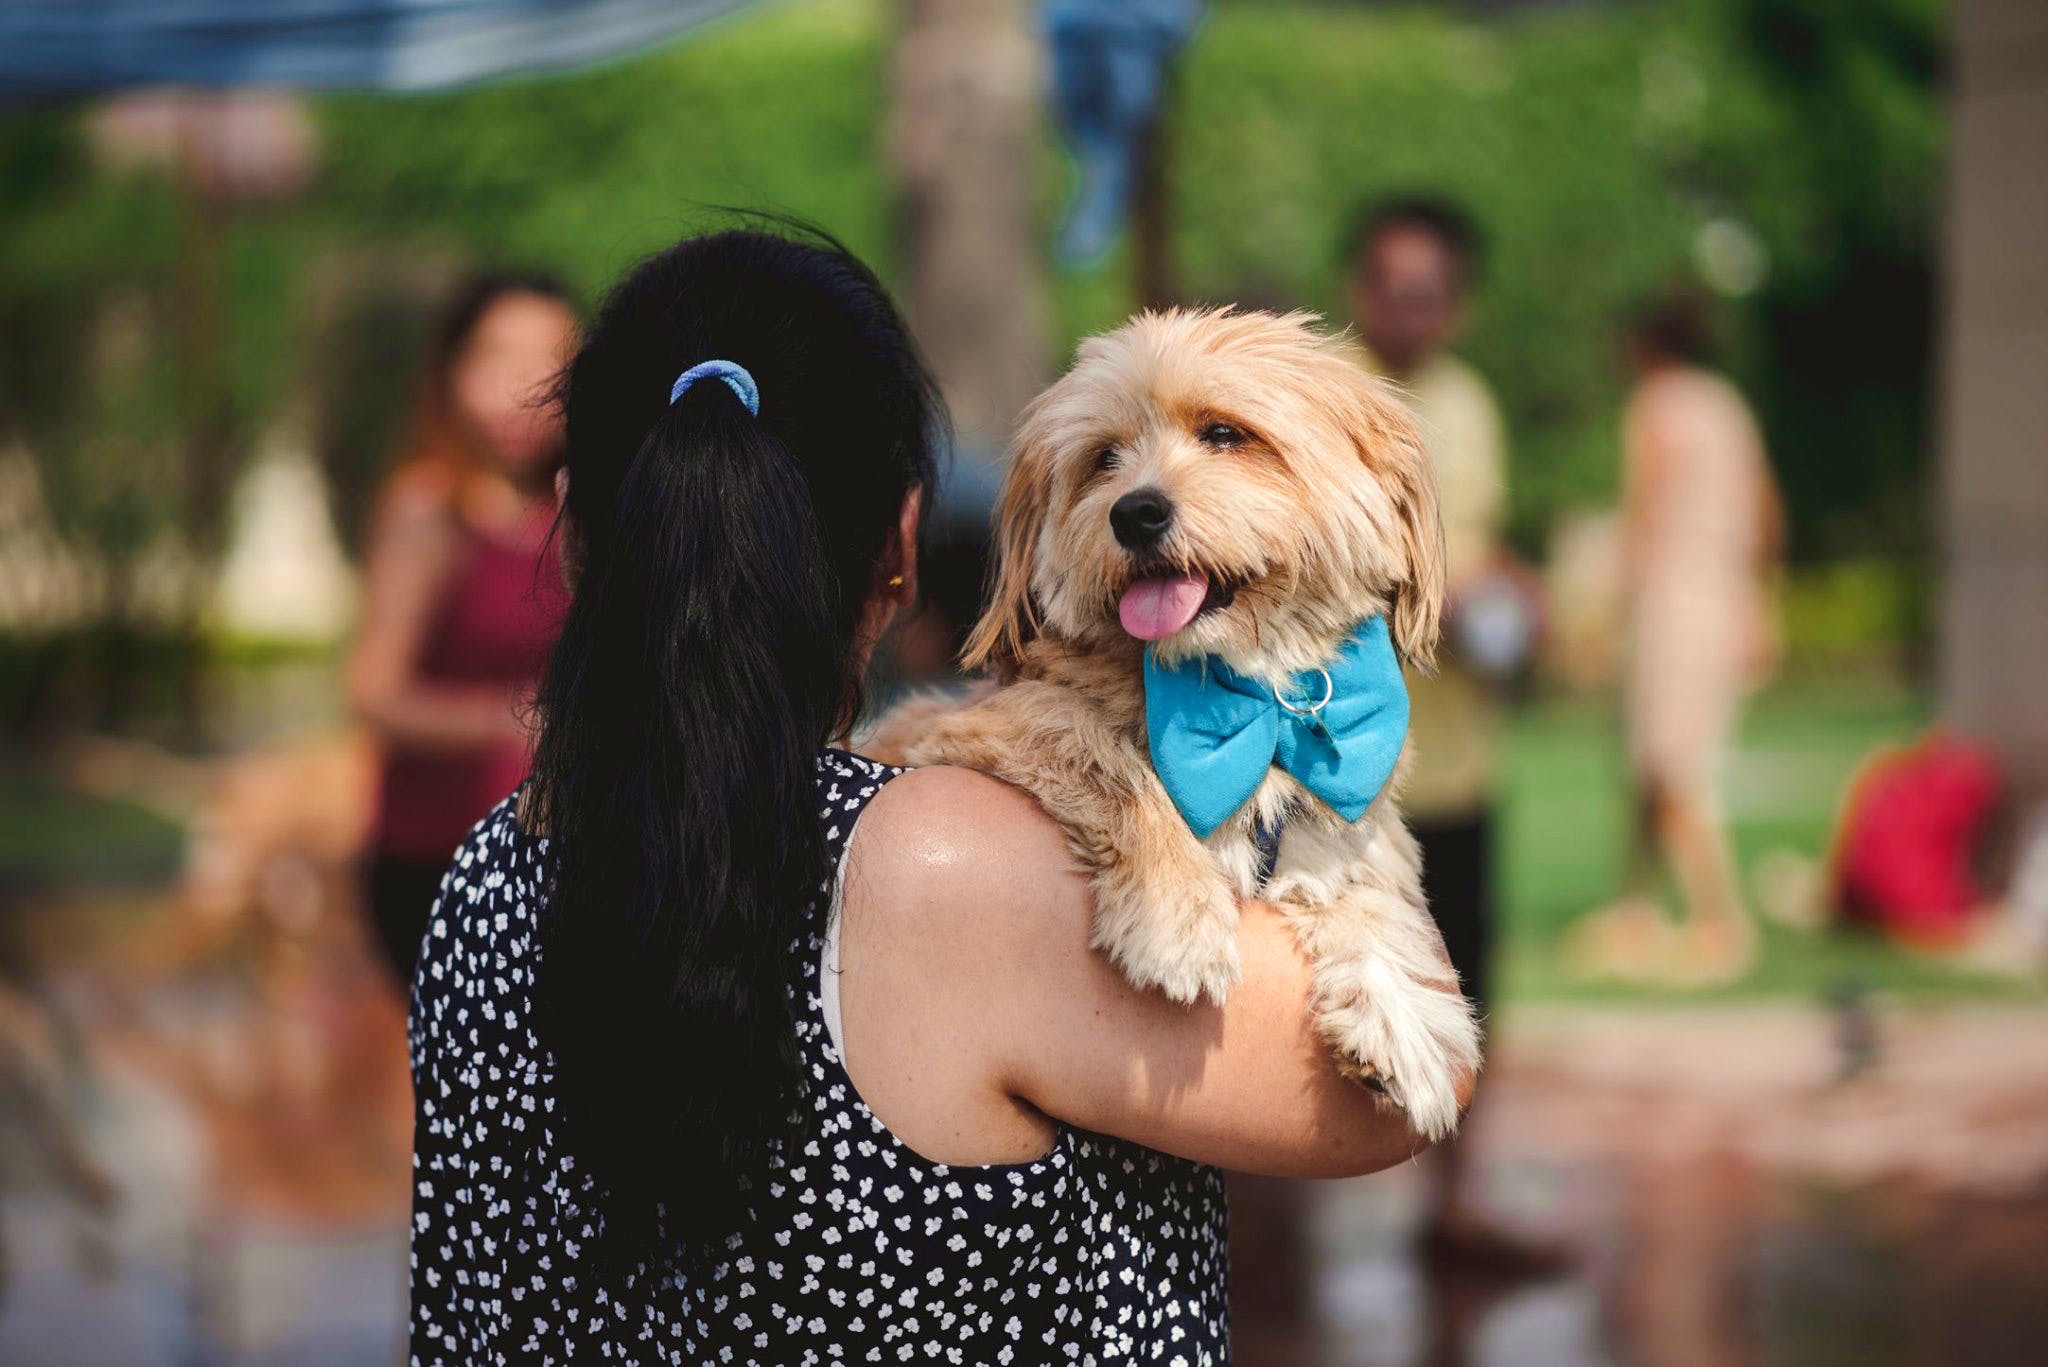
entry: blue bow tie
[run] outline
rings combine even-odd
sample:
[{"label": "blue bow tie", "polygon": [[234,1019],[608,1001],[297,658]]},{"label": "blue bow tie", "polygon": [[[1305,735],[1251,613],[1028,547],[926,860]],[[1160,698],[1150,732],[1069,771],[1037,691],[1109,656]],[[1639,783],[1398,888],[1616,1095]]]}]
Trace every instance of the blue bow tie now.
[{"label": "blue bow tie", "polygon": [[1409,699],[1384,618],[1368,618],[1326,667],[1298,674],[1280,699],[1268,686],[1244,676],[1213,656],[1169,668],[1159,665],[1150,647],[1144,657],[1145,707],[1152,763],[1174,804],[1197,836],[1205,839],[1249,799],[1275,763],[1346,820],[1357,821],[1387,783],[1402,750],[1409,716]]}]

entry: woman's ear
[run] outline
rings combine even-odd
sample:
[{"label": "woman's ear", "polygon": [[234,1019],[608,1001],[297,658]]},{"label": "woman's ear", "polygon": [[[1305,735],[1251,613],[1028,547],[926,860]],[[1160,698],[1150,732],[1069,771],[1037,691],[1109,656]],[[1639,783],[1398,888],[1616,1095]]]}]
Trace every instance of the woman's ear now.
[{"label": "woman's ear", "polygon": [[916,603],[919,589],[918,551],[924,495],[922,486],[910,490],[901,502],[897,527],[892,533],[876,572],[878,581],[874,589],[875,596],[889,605],[892,611],[907,609]]},{"label": "woman's ear", "polygon": [[1019,666],[1024,646],[1038,634],[1037,612],[1030,593],[1037,546],[1049,508],[1052,466],[1051,452],[1041,442],[1032,442],[1028,422],[1015,450],[995,512],[990,603],[969,634],[960,658],[964,670],[991,669],[999,676],[1008,676]]}]

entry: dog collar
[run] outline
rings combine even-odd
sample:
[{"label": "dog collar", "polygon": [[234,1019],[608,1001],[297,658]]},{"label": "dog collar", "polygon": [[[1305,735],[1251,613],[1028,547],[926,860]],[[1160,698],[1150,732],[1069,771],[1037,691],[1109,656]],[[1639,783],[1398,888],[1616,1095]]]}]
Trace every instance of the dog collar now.
[{"label": "dog collar", "polygon": [[1167,668],[1149,646],[1143,658],[1146,720],[1152,763],[1177,809],[1198,837],[1206,838],[1250,799],[1270,768],[1276,764],[1347,821],[1358,821],[1390,779],[1406,738],[1409,699],[1385,620],[1377,615],[1362,623],[1331,662],[1295,676],[1279,691],[1240,673],[1213,655]]}]

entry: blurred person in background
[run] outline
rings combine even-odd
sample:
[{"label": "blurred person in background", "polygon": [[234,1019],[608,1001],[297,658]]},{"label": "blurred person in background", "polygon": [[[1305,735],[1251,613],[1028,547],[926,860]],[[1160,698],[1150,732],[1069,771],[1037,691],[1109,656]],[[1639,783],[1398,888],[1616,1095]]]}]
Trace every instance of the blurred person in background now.
[{"label": "blurred person in background", "polygon": [[[1501,542],[1507,505],[1504,424],[1487,382],[1449,350],[1461,331],[1470,286],[1481,262],[1481,234],[1461,207],[1439,196],[1413,195],[1379,201],[1362,210],[1347,241],[1351,307],[1372,365],[1401,387],[1418,417],[1439,479],[1448,579],[1444,640],[1435,674],[1410,678],[1413,767],[1402,805],[1422,851],[1425,892],[1465,991],[1483,1020],[1490,1012],[1495,929],[1493,857],[1502,684],[1527,657],[1535,610],[1527,582]],[[1558,1251],[1511,1236],[1474,1207],[1459,1143],[1437,1150],[1424,1243],[1428,1254],[1510,1273],[1539,1275],[1562,1267]]]},{"label": "blurred person in background", "polygon": [[382,747],[382,772],[367,871],[367,900],[378,945],[399,983],[409,985],[420,938],[450,854],[474,825],[527,771],[531,751],[522,713],[553,645],[566,599],[551,537],[553,479],[561,458],[562,432],[547,390],[573,348],[578,319],[563,287],[543,275],[499,274],[471,280],[454,298],[433,348],[406,447],[380,498],[366,553],[361,622],[348,677],[351,702]]},{"label": "blurred person in background", "polygon": [[[1756,954],[1756,931],[1742,902],[1722,808],[1721,777],[1744,697],[1774,667],[1778,648],[1771,591],[1782,552],[1784,516],[1758,424],[1747,402],[1728,380],[1707,368],[1708,337],[1702,303],[1688,294],[1675,293],[1639,311],[1626,330],[1627,361],[1635,381],[1623,414],[1622,522],[1627,647],[1622,697],[1634,819],[1620,900],[1582,920],[1568,936],[1567,951],[1588,973],[1699,984],[1733,981],[1746,973]],[[1681,901],[1681,917],[1672,924],[1657,898],[1658,880],[1668,871]]]}]

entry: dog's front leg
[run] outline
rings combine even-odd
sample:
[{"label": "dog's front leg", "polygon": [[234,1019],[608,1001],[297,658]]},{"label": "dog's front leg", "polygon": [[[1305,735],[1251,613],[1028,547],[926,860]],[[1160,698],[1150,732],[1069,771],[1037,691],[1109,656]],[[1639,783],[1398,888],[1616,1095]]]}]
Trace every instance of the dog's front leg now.
[{"label": "dog's front leg", "polygon": [[1095,868],[1093,945],[1108,954],[1135,985],[1158,988],[1172,1000],[1188,1004],[1203,996],[1220,1005],[1241,977],[1237,893],[1220,862],[1196,840],[1155,781],[1134,786],[1124,801],[1102,813],[1108,821],[1085,834],[1069,823],[1069,835]]},{"label": "dog's front leg", "polygon": [[1283,909],[1313,967],[1317,1026],[1345,1069],[1402,1109],[1418,1133],[1435,1141],[1455,1130],[1459,1117],[1458,1091],[1480,1067],[1479,1030],[1443,949],[1441,936],[1420,894],[1414,841],[1396,819],[1370,816],[1377,827],[1289,830],[1287,838],[1308,847],[1283,850],[1283,869],[1264,894]]}]

